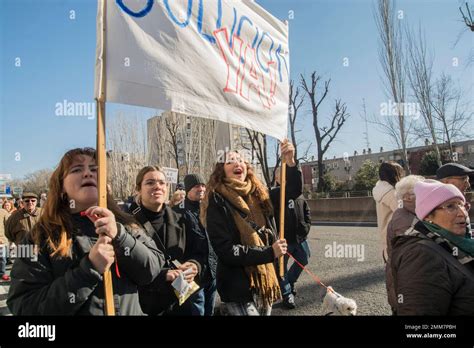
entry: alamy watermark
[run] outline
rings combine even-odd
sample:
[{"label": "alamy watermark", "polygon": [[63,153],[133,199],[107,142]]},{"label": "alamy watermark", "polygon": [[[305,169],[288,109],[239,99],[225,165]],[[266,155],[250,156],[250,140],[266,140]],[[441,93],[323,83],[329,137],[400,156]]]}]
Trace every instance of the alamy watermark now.
[{"label": "alamy watermark", "polygon": [[41,325],[31,324],[27,322],[23,325],[18,325],[18,338],[45,338],[49,341],[55,341],[56,333],[56,327],[54,324],[48,325]]},{"label": "alamy watermark", "polygon": [[421,116],[421,108],[419,103],[412,102],[406,103],[397,103],[390,100],[386,102],[380,104],[380,116],[396,116],[403,115],[401,116],[411,117],[416,120]]},{"label": "alamy watermark", "polygon": [[227,146],[223,151],[222,149],[217,151],[217,163],[225,163],[229,161],[231,162],[234,161],[230,158],[229,153],[236,152],[240,155],[240,159],[255,166],[257,163],[258,165],[258,159],[255,151],[253,151],[245,149],[234,150],[230,150]]},{"label": "alamy watermark", "polygon": [[0,257],[5,257],[11,259],[20,258],[29,259],[33,262],[37,262],[38,258],[38,246],[33,244],[21,244],[17,245],[13,244],[9,247],[3,243],[0,247]]},{"label": "alamy watermark", "polygon": [[95,103],[85,102],[72,102],[65,99],[61,102],[57,102],[55,105],[55,116],[78,117],[86,117],[89,119],[94,119],[94,109]]},{"label": "alamy watermark", "polygon": [[326,258],[356,258],[360,262],[365,261],[365,246],[362,244],[339,244],[335,241],[331,244],[326,244],[325,247],[325,254],[324,254]]}]

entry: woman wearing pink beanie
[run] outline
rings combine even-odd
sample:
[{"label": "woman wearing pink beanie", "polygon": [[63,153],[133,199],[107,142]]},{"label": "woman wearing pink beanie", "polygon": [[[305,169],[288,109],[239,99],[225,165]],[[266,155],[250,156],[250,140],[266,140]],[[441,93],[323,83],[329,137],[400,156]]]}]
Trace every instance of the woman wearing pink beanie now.
[{"label": "woman wearing pink beanie", "polygon": [[392,243],[392,269],[397,297],[396,315],[474,315],[474,241],[466,232],[466,221],[470,205],[466,203],[464,196],[454,185],[441,183],[433,181],[424,181],[415,184],[414,191],[416,198],[416,215],[420,221],[406,231],[404,235],[396,237]]}]

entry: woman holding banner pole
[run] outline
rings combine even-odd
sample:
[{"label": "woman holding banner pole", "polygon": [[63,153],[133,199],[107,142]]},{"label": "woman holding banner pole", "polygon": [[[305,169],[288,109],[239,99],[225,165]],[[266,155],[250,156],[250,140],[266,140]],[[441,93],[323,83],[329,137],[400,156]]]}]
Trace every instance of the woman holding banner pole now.
[{"label": "woman holding banner pole", "polygon": [[37,250],[31,256],[17,259],[11,272],[12,282],[7,302],[10,311],[15,315],[105,315],[104,301],[103,274],[107,269],[112,268],[115,312],[120,315],[143,315],[138,299],[138,286],[150,283],[159,273],[164,263],[164,257],[153,241],[134,221],[132,217],[120,211],[112,199],[108,199],[108,208],[98,207],[96,151],[90,148],[71,150],[64,155],[49,181],[49,196],[40,219],[30,234],[29,245]]},{"label": "woman holding banner pole", "polygon": [[[229,151],[226,155],[225,161],[216,163],[214,170],[207,185],[208,189],[201,210],[201,221],[206,227],[213,247],[218,257],[217,272],[217,289],[222,301],[221,306],[221,315],[270,315],[273,302],[282,298],[274,262],[287,251],[287,242],[283,239],[278,239],[274,216],[278,213],[273,207],[279,204],[279,192],[275,191],[270,194],[268,190],[256,176],[250,163],[237,151]],[[300,196],[302,188],[301,173],[298,169],[294,157],[294,146],[286,140],[281,145],[282,159],[288,164],[288,179],[286,191],[288,198]]]}]

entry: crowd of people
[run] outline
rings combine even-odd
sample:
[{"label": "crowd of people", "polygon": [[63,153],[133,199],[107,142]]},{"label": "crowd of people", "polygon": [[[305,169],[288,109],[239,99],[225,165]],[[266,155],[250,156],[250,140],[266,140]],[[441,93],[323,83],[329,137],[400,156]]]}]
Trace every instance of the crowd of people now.
[{"label": "crowd of people", "polygon": [[403,168],[396,163],[383,163],[379,170],[379,180],[373,190],[373,196],[376,202],[378,226],[383,246],[382,253],[385,264],[388,301],[394,315],[474,315],[474,241],[468,212],[472,208],[465,195],[470,187],[470,176],[474,171],[457,163],[448,163],[440,167],[436,173],[436,180],[414,175],[404,176]]},{"label": "crowd of people", "polygon": [[[111,271],[114,295],[113,302],[117,315],[183,315],[210,316],[215,314],[216,293],[221,297],[220,315],[270,315],[273,304],[282,297],[288,308],[294,308],[295,283],[300,273],[285,268],[284,276],[280,277],[276,260],[290,249],[296,253],[301,248],[306,264],[309,251],[305,239],[310,230],[309,211],[305,215],[301,203],[294,203],[302,200],[302,176],[295,160],[293,145],[286,140],[281,147],[281,154],[288,167],[285,208],[289,221],[285,226],[285,239],[280,239],[277,230],[280,186],[269,189],[255,176],[251,165],[237,151],[228,151],[224,161],[216,163],[213,173],[207,181],[201,175],[190,173],[184,177],[184,186],[171,196],[164,170],[158,166],[146,166],[137,173],[134,200],[119,208],[108,189],[107,208],[98,206],[96,150],[88,148],[79,148],[68,151],[62,158],[50,179],[47,198],[43,196],[39,207],[37,194],[25,192],[22,196],[22,205],[14,212],[9,200],[3,202],[0,242],[3,247],[25,245],[35,246],[36,258],[16,257],[11,272],[11,283],[7,301],[8,308],[13,315],[105,315],[105,307],[103,282],[106,269]],[[194,285],[183,301],[178,290],[180,281]],[[9,281],[3,261],[1,271],[3,281]],[[292,231],[295,225],[299,226],[298,231]]]},{"label": "crowd of people", "polygon": [[[284,238],[279,238],[280,170],[276,169],[275,186],[269,189],[258,179],[251,164],[237,151],[228,151],[224,161],[217,162],[208,180],[196,173],[186,174],[183,184],[171,195],[163,168],[147,165],[136,174],[134,199],[119,207],[108,189],[107,208],[98,206],[96,151],[89,148],[78,148],[66,152],[50,179],[48,195],[25,192],[20,200],[4,199],[0,211],[0,248],[22,245],[35,246],[36,257],[16,257],[10,277],[6,274],[7,252],[0,256],[0,281],[11,281],[7,304],[13,315],[105,315],[103,279],[106,269],[111,271],[115,312],[120,315],[211,316],[216,314],[215,306],[217,294],[220,298],[219,315],[271,315],[272,307],[279,299],[288,310],[297,307],[296,284],[311,254],[307,239],[311,226],[310,210],[303,196],[302,174],[294,157],[294,146],[286,140],[281,146],[281,155],[287,167],[286,177]],[[381,257],[385,262],[387,298],[394,315],[474,315],[474,246],[468,212],[471,206],[464,195],[470,188],[469,177],[474,171],[459,164],[449,163],[439,168],[435,180],[415,175],[404,176],[404,169],[395,162],[384,162],[379,167],[379,180],[373,190],[382,245]],[[180,293],[183,283],[188,284],[186,296]],[[284,262],[281,277],[278,260],[281,256]],[[289,267],[288,253],[297,260]]]}]

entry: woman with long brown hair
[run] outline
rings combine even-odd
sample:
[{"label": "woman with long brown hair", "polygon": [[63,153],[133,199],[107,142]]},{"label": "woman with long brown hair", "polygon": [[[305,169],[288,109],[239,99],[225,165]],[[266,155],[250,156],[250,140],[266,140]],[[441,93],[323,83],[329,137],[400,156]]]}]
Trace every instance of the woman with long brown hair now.
[{"label": "woman with long brown hair", "polygon": [[[279,205],[279,188],[270,192],[256,176],[251,165],[237,151],[231,151],[226,154],[225,162],[217,162],[207,185],[207,192],[201,208],[201,221],[207,228],[211,243],[218,257],[217,272],[217,289],[222,301],[220,309],[222,315],[270,315],[272,304],[281,297],[281,293],[274,263],[277,258],[286,253],[287,244],[284,239],[278,240],[274,216],[279,213],[272,208]],[[293,145],[286,140],[282,145],[281,152],[288,166],[286,194],[288,199],[294,199],[302,193],[302,183],[301,174],[296,165]]]},{"label": "woman with long brown hair", "polygon": [[15,315],[104,315],[104,306],[103,273],[115,263],[112,272],[115,311],[119,315],[143,315],[139,303],[137,286],[150,283],[158,274],[164,262],[163,256],[154,243],[134,222],[133,218],[120,211],[110,197],[107,208],[98,207],[97,174],[96,154],[93,148],[79,148],[68,151],[62,158],[57,169],[52,174],[49,184],[49,196],[39,221],[35,226],[29,237],[30,247],[35,246],[39,249],[38,253],[29,258],[23,257],[16,260],[11,273],[12,281],[7,302],[10,311]]}]

